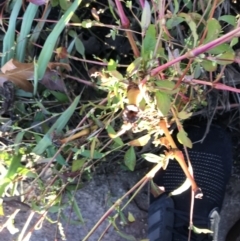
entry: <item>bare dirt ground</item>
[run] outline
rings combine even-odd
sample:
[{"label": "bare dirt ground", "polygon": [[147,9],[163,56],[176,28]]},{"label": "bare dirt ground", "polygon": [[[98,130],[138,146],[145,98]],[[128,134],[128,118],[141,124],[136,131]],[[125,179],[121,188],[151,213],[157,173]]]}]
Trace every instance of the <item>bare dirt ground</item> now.
[{"label": "bare dirt ground", "polygon": [[[141,170],[133,173],[125,172],[121,172],[117,174],[105,175],[98,175],[94,177],[94,179],[83,188],[76,193],[76,199],[81,210],[82,215],[85,222],[83,225],[67,223],[63,223],[64,229],[65,240],[70,241],[81,241],[88,232],[101,217],[110,206],[110,202],[114,202],[127,191],[143,176],[145,171]],[[221,221],[219,231],[219,241],[224,241],[227,233],[231,227],[240,217],[240,181],[239,176],[233,176],[230,181],[226,193],[223,208],[221,214]],[[119,225],[120,230],[129,235],[133,235],[131,240],[141,241],[139,240],[146,238],[147,222],[148,195],[147,188],[145,188],[124,211],[126,218],[129,211],[133,214],[136,221],[123,226]],[[47,221],[45,221],[41,229],[33,231],[30,241],[57,241],[64,240],[59,233],[59,228],[57,224],[52,224]],[[127,240],[117,233],[112,226],[111,227],[101,240],[106,241],[122,241]],[[21,230],[25,223],[30,212],[31,211],[18,213],[15,220],[15,227]],[[0,234],[0,241],[16,241],[19,234],[11,235],[6,227]],[[97,241],[108,225],[109,221],[105,221],[88,240],[91,241]],[[76,220],[76,217],[70,206],[64,213],[72,220]],[[2,226],[7,217],[0,219],[0,225]],[[35,218],[35,223],[38,218]],[[52,219],[57,218],[53,216]]]}]

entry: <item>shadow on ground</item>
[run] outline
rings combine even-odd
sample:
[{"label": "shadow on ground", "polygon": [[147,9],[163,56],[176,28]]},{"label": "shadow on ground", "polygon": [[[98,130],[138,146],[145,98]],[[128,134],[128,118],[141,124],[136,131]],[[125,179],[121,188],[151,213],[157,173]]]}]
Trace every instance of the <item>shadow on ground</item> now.
[{"label": "shadow on ground", "polygon": [[[127,191],[143,176],[145,171],[141,170],[133,173],[125,172],[120,172],[114,175],[96,175],[92,181],[76,193],[76,199],[81,210],[83,218],[85,222],[83,225],[75,225],[70,223],[66,224],[63,223],[64,229],[65,240],[72,241],[81,241],[88,232],[101,217],[109,207],[111,202],[115,201]],[[226,193],[223,208],[221,214],[221,220],[219,232],[219,241],[225,241],[225,237],[228,231],[231,227],[240,217],[240,181],[239,176],[233,176],[230,181]],[[148,202],[148,198],[147,186],[134,200],[126,209],[124,213],[127,218],[128,212],[132,213],[136,221],[122,226],[118,221],[118,226],[121,231],[136,238],[137,241],[146,238],[147,222],[146,224]],[[31,236],[30,241],[57,241],[64,240],[59,233],[59,229],[57,224],[51,224],[46,221],[45,222],[41,229],[34,231]],[[101,240],[106,241],[122,241],[127,240],[117,233],[112,226],[111,227]],[[15,226],[20,230],[24,225],[29,214],[29,212],[20,212],[15,219]],[[88,240],[91,241],[97,241],[108,225],[109,221],[105,221]],[[1,233],[0,241],[10,241],[17,240],[18,233],[12,236],[6,228]],[[72,211],[70,206],[64,213],[73,220],[77,220],[77,218]],[[0,223],[2,226],[6,218],[1,218]]]}]

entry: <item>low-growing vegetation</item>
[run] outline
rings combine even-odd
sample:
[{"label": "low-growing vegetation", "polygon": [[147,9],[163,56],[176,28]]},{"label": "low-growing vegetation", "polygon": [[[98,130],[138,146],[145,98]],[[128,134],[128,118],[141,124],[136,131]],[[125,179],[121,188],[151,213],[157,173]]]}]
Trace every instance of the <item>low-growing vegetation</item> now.
[{"label": "low-growing vegetation", "polygon": [[[234,2],[217,0],[205,1],[169,0],[149,1],[131,1],[31,0],[27,2],[20,0],[6,1],[1,4],[1,32],[0,36],[1,58],[0,89],[2,99],[1,114],[0,190],[1,204],[1,215],[3,215],[3,203],[17,202],[20,208],[28,208],[41,214],[43,220],[49,212],[61,212],[66,204],[61,203],[64,194],[82,223],[82,217],[74,199],[74,191],[80,189],[85,181],[90,181],[98,166],[108,161],[108,157],[119,151],[124,154],[112,164],[129,171],[129,176],[141,159],[154,163],[153,167],[133,188],[114,204],[84,239],[85,241],[103,221],[116,209],[124,209],[126,205],[120,204],[130,192],[138,192],[140,188],[150,181],[153,195],[160,195],[160,190],[151,180],[160,168],[167,168],[168,161],[175,158],[179,163],[191,183],[196,199],[203,194],[188,169],[183,156],[171,134],[173,129],[177,129],[177,141],[190,149],[192,144],[183,126],[183,122],[194,116],[206,116],[209,125],[217,114],[229,111],[234,121],[238,115],[240,89],[238,87],[239,39],[240,25],[237,9]],[[168,150],[164,154],[154,153],[147,147],[145,153],[138,154],[142,147],[153,146],[159,148],[164,145]],[[119,212],[110,219],[110,225],[114,224]],[[20,241],[27,234],[21,232],[19,236]],[[183,191],[190,186],[185,185],[178,190]]]}]

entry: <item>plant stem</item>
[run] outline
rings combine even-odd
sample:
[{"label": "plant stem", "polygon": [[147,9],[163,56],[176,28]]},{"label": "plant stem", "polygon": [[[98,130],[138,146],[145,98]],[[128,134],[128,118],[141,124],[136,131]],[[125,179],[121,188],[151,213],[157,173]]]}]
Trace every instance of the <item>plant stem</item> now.
[{"label": "plant stem", "polygon": [[221,44],[231,40],[234,37],[238,37],[240,29],[239,25],[237,28],[224,35],[219,38],[212,41],[204,45],[198,47],[188,52],[183,55],[168,62],[156,68],[151,71],[151,76],[153,76],[164,70],[169,67],[178,62],[179,62],[184,59],[188,58],[192,58],[197,56]]},{"label": "plant stem", "polygon": [[186,176],[190,181],[192,186],[192,188],[197,197],[202,196],[198,194],[202,193],[201,192],[201,190],[197,185],[193,177],[190,173],[188,169],[187,165],[184,159],[184,157],[182,153],[177,147],[167,127],[166,122],[166,121],[162,119],[159,124],[170,144],[170,145],[173,149],[173,155],[174,157],[178,162],[184,172]]}]

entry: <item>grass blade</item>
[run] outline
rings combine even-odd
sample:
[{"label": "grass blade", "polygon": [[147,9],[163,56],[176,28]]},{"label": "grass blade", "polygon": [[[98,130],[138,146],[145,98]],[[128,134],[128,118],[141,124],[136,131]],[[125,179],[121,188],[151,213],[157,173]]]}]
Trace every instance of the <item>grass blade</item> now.
[{"label": "grass blade", "polygon": [[17,0],[15,3],[10,17],[8,29],[4,37],[3,42],[3,55],[1,63],[1,67],[2,66],[7,62],[14,57],[14,49],[15,33],[16,25],[18,14],[21,8],[22,4],[22,0]]},{"label": "grass blade", "polygon": [[62,130],[65,126],[74,112],[80,99],[80,96],[79,96],[77,97],[76,97],[72,104],[68,107],[69,108],[62,113],[62,114],[52,126],[44,136],[39,142],[33,150],[34,153],[40,155],[46,150],[46,148],[52,144],[51,137],[50,139],[50,135],[54,130],[57,133],[61,132]]},{"label": "grass blade", "polygon": [[24,14],[20,32],[17,43],[16,50],[16,59],[21,62],[24,62],[25,58],[27,41],[28,41],[28,36],[30,32],[32,26],[33,20],[38,10],[38,6],[30,2]]},{"label": "grass blade", "polygon": [[50,60],[56,43],[59,36],[68,22],[69,22],[74,13],[78,7],[82,0],[75,0],[62,17],[58,22],[51,33],[50,34],[47,39],[40,54],[38,61],[38,69],[37,73],[38,79],[42,79],[44,75],[47,68],[47,66]]}]

